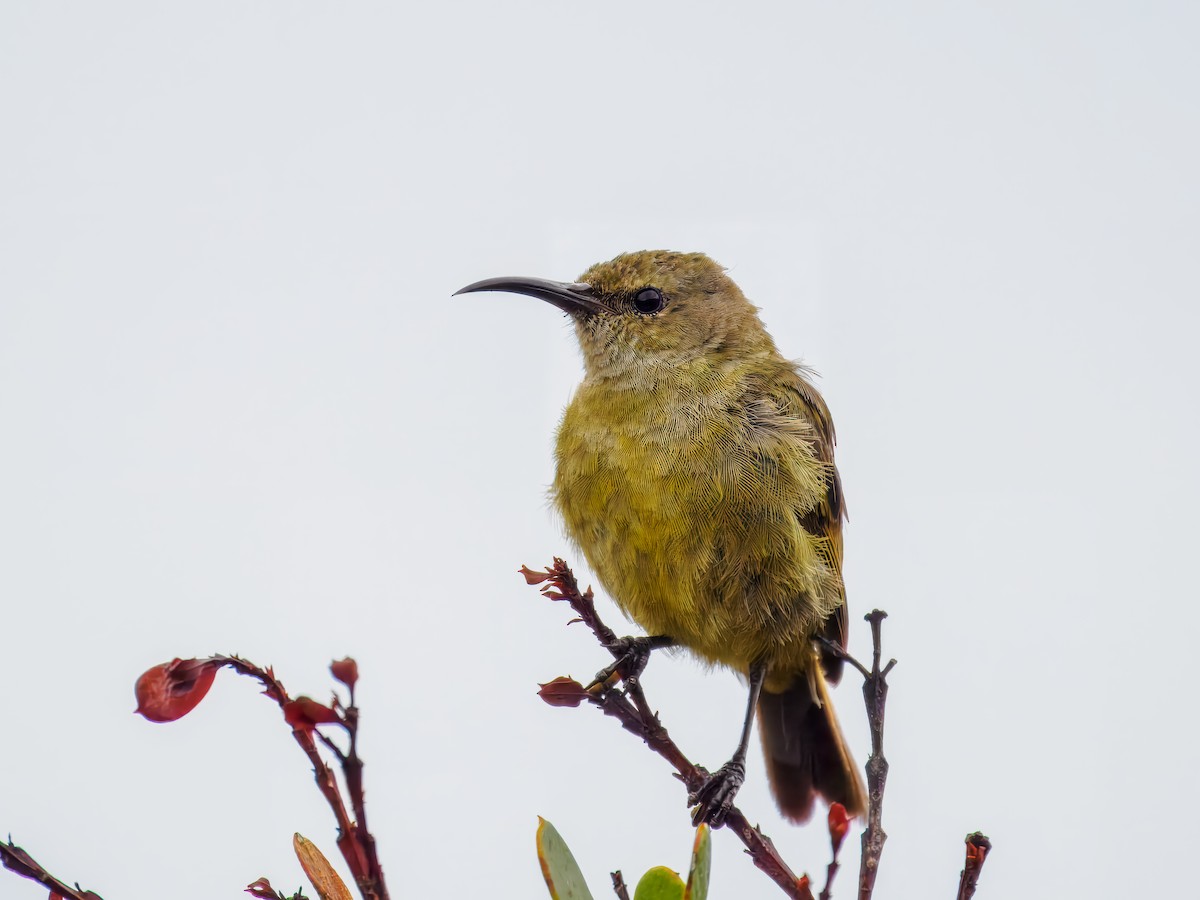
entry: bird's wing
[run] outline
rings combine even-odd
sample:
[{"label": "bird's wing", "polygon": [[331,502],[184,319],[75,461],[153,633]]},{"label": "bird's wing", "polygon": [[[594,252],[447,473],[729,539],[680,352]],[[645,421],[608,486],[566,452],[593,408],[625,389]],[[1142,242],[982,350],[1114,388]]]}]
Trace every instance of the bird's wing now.
[{"label": "bird's wing", "polygon": [[[813,448],[817,456],[827,467],[826,491],[814,508],[801,519],[801,524],[810,534],[823,539],[822,552],[828,564],[841,578],[843,557],[842,524],[846,517],[846,510],[840,477],[834,461],[835,431],[831,415],[823,398],[807,377],[807,370],[799,367],[791,372],[792,377],[784,379],[780,393],[776,400],[784,411],[810,422],[815,436]],[[844,585],[842,589],[842,603],[826,621],[822,636],[845,647],[848,639],[848,619]],[[842,660],[823,650],[822,659],[826,677],[834,684],[841,678]]]}]

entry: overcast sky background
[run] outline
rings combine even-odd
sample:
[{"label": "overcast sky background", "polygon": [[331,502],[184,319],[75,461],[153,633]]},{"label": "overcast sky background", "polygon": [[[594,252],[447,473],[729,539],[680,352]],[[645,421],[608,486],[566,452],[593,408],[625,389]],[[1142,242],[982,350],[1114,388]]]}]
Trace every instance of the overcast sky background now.
[{"label": "overcast sky background", "polygon": [[[131,715],[136,675],[170,657],[236,651],[275,669],[291,691],[326,698],[330,658],[359,659],[369,813],[395,897],[545,897],[532,842],[539,813],[570,842],[599,899],[614,868],[685,867],[691,839],[681,789],[663,762],[595,711],[550,709],[534,696],[537,681],[594,673],[605,655],[515,572],[565,554],[592,580],[547,507],[553,429],[581,370],[564,317],[528,297],[450,294],[468,281],[510,273],[572,279],[593,262],[636,248],[703,250],[730,268],[786,354],[815,365],[836,420],[849,510],[845,562],[857,653],[870,651],[863,612],[887,608],[886,652],[899,658],[888,711],[887,841],[878,897],[953,897],[966,833],[980,828],[996,842],[979,897],[1178,897],[1196,804],[1197,457],[1200,12],[1190,3],[604,3],[5,2],[0,9],[0,676],[8,699],[0,758],[0,828],[57,874],[116,900],[232,896],[261,874],[289,893],[302,879],[289,842],[298,830],[336,857],[332,819],[276,710],[246,681],[225,672],[196,713],[163,727]],[[679,657],[653,660],[646,691],[683,749],[713,767],[733,750],[744,696],[737,679]],[[797,869],[824,872],[826,831],[786,825],[774,811],[756,750],[739,803]],[[779,896],[727,833],[715,835],[715,900]],[[869,744],[854,677],[836,699],[860,760]],[[4,898],[42,898],[45,890],[1,871]],[[858,859],[853,838],[837,896],[852,897]]]}]

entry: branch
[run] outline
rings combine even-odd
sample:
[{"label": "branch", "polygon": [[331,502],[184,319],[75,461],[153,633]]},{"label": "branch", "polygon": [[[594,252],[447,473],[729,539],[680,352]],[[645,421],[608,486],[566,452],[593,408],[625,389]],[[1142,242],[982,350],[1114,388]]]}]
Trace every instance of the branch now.
[{"label": "branch", "polygon": [[878,608],[864,617],[871,625],[873,651],[872,666],[869,670],[835,642],[823,640],[823,645],[858,670],[864,677],[863,691],[871,737],[872,750],[865,767],[868,787],[868,807],[867,826],[862,835],[862,849],[859,883],[859,900],[871,900],[884,844],[887,838],[882,826],[882,806],[889,766],[883,754],[884,715],[888,688],[886,678],[897,662],[892,658],[881,670],[881,624],[888,614]]},{"label": "branch", "polygon": [[[335,662],[331,667],[333,674],[349,688],[350,704],[344,708],[335,698],[332,719],[346,729],[349,736],[350,752],[344,753],[324,735],[316,731],[315,726],[324,720],[311,718],[310,709],[325,711],[329,709],[305,698],[291,699],[271,668],[263,669],[238,656],[216,656],[212,659],[264,684],[264,694],[276,702],[293,728],[293,737],[313,766],[315,780],[334,815],[339,831],[337,844],[365,900],[390,900],[377,854],[375,838],[367,831],[364,793],[362,783],[362,762],[357,753],[358,710],[353,696],[358,670],[351,659]],[[316,738],[326,745],[339,761],[351,800],[355,818],[351,818],[332,769],[323,760],[316,745]],[[297,709],[305,701],[313,707]]]},{"label": "branch", "polygon": [[832,886],[840,867],[839,855],[841,846],[848,832],[851,821],[843,804],[836,802],[830,806],[827,818],[832,850],[832,859],[827,868],[825,885],[819,895],[818,900],[832,900]]},{"label": "branch", "polygon": [[[343,705],[335,694],[329,706],[304,696],[291,698],[270,667],[264,669],[236,655],[218,655],[203,659],[176,660],[152,667],[140,676],[134,689],[138,700],[137,712],[153,722],[171,722],[187,714],[205,697],[219,668],[226,667],[258,681],[264,688],[263,693],[280,707],[285,721],[291,726],[293,738],[311,763],[317,785],[333,813],[338,827],[338,846],[364,900],[388,900],[388,895],[374,841],[366,826],[361,760],[357,752],[358,710],[353,696],[358,675],[356,662],[349,658],[333,662],[329,668],[334,678],[349,689],[349,706]],[[316,742],[320,741],[340,763],[357,821],[351,817],[332,768],[323,760]],[[350,749],[346,753],[317,727],[336,724],[348,732]]]},{"label": "branch", "polygon": [[[365,900],[388,900],[388,894],[376,851],[375,839],[367,829],[362,773],[363,764],[357,752],[359,710],[354,701],[357,665],[351,658],[333,662],[330,667],[333,677],[349,689],[350,703],[344,707],[336,696],[328,707],[307,697],[291,698],[270,667],[264,669],[236,655],[218,655],[203,659],[178,659],[150,668],[139,678],[135,687],[139,713],[152,722],[171,722],[189,713],[205,697],[219,668],[228,667],[263,684],[263,693],[279,706],[294,738],[311,763],[318,787],[332,810],[339,829],[337,844]],[[0,864],[49,888],[52,900],[102,900],[93,892],[71,887],[50,875],[39,863],[10,841],[0,845]],[[357,821],[351,819],[333,770],[323,761],[316,742],[324,744],[340,763]],[[317,729],[317,725],[339,724],[349,735],[349,752],[345,752]],[[288,900],[285,896],[271,888],[268,879],[260,878],[245,890],[261,900]]]},{"label": "branch", "polygon": [[991,848],[991,841],[980,832],[974,832],[965,838],[966,848],[964,868],[961,872],[957,900],[970,900],[974,895],[982,868]]},{"label": "branch", "polygon": [[363,763],[357,752],[357,738],[359,711],[354,701],[354,689],[350,687],[350,706],[345,709],[345,724],[349,734],[349,752],[340,758],[357,825],[356,834],[366,859],[369,886],[380,900],[388,900],[388,894],[383,878],[383,870],[378,858],[376,840],[368,828],[365,805],[365,793],[363,787]]},{"label": "branch", "polygon": [[338,829],[337,845],[363,893],[365,900],[386,900],[386,893],[381,894],[362,884],[367,867],[358,836],[358,830],[348,811],[332,769],[322,758],[317,747],[313,722],[305,720],[297,721],[297,709],[282,684],[275,677],[272,668],[263,669],[240,657],[218,655],[211,659],[233,669],[240,674],[256,679],[264,686],[264,694],[278,704],[293,727],[292,736],[312,765],[316,784],[333,813]]},{"label": "branch", "polygon": [[[706,781],[706,773],[690,761],[673,741],[657,715],[651,712],[639,682],[628,686],[624,692],[613,687],[615,677],[586,688],[569,678],[558,678],[541,686],[540,696],[552,705],[577,706],[585,700],[617,719],[625,729],[641,737],[650,748],[669,762],[690,793],[699,789]],[[545,583],[541,593],[553,600],[565,600],[606,649],[618,656],[619,641],[615,633],[601,621],[595,609],[592,591],[580,592],[574,575],[563,559],[555,558],[552,566],[540,573],[523,567],[521,571],[529,585]],[[813,900],[807,878],[798,878],[777,852],[771,840],[756,827],[752,826],[738,808],[732,806],[725,818],[725,827],[731,828],[745,846],[755,865],[763,871],[793,900]]]},{"label": "branch", "polygon": [[611,873],[612,884],[614,892],[619,900],[630,900],[630,896],[621,871],[618,870]]},{"label": "branch", "polygon": [[0,862],[6,868],[22,876],[37,882],[50,891],[52,899],[56,896],[65,900],[102,900],[99,895],[91,891],[83,889],[77,884],[73,887],[67,885],[53,876],[24,850],[13,844],[11,838],[5,843],[0,843]]},{"label": "branch", "polygon": [[864,679],[863,694],[867,710],[872,749],[866,765],[869,801],[867,827],[862,836],[862,857],[860,867],[859,900],[871,900],[884,844],[887,838],[882,826],[882,806],[889,766],[883,754],[883,739],[885,707],[888,690],[887,675],[897,663],[893,658],[881,669],[881,623],[888,613],[875,609],[865,617],[871,626],[873,650],[872,668]]}]

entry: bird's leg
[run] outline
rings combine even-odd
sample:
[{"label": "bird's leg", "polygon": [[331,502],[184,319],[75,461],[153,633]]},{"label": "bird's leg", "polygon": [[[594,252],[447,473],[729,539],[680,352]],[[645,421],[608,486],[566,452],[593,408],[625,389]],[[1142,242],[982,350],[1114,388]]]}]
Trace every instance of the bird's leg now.
[{"label": "bird's leg", "polygon": [[752,665],[749,674],[749,693],[746,713],[739,743],[731,759],[708,777],[707,781],[696,791],[688,796],[688,805],[697,805],[692,817],[693,825],[707,823],[714,828],[721,827],[737,793],[743,783],[745,775],[745,761],[755,712],[766,671],[765,663],[760,662]]},{"label": "bird's leg", "polygon": [[615,640],[606,646],[615,658],[614,662],[600,671],[588,688],[607,683],[615,675],[619,674],[627,688],[637,688],[639,676],[647,666],[652,650],[673,646],[675,642],[673,638],[666,636],[628,636]]}]

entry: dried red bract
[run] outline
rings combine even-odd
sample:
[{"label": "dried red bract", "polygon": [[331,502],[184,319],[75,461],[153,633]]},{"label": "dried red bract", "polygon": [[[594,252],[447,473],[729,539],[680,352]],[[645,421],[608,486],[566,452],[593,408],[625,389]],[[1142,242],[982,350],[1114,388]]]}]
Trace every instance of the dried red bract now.
[{"label": "dried red bract", "polygon": [[260,877],[245,888],[245,892],[250,894],[260,900],[277,900],[280,896],[272,887],[268,879],[264,877]]},{"label": "dried red bract", "polygon": [[336,680],[350,688],[354,687],[358,679],[358,670],[356,661],[352,658],[346,657],[346,658],[332,662],[330,666],[331,673]]},{"label": "dried red bract", "polygon": [[538,572],[530,569],[524,565],[519,571],[524,577],[528,585],[534,585],[542,583],[554,577],[553,573],[543,572]]},{"label": "dried red bract", "polygon": [[541,683],[538,694],[544,701],[553,706],[568,707],[577,707],[589,697],[588,693],[580,683],[568,677],[561,676],[547,683]]},{"label": "dried red bract", "polygon": [[155,666],[141,675],[135,684],[135,694],[138,705],[135,711],[150,721],[159,723],[177,720],[195,708],[208,692],[222,663],[209,659],[193,659],[183,660],[176,658],[172,662]]},{"label": "dried red bract", "polygon": [[333,709],[305,696],[301,696],[283,705],[284,719],[296,730],[310,731],[318,725],[339,723],[340,719]]},{"label": "dried red bract", "polygon": [[830,805],[828,816],[828,826],[835,860],[848,831],[850,824],[850,818],[843,804],[836,802]]}]

